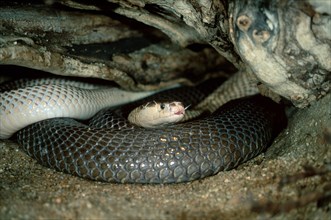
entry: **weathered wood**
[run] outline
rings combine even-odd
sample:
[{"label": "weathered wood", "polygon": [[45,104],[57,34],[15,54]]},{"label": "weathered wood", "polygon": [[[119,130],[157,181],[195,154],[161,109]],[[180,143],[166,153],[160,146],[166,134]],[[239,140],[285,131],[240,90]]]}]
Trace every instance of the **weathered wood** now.
[{"label": "weathered wood", "polygon": [[320,16],[308,5],[302,1],[275,1],[268,3],[265,1],[248,1],[247,3],[237,0],[234,5],[233,17],[231,25],[232,39],[239,53],[245,62],[249,66],[260,81],[276,93],[291,100],[296,106],[303,107],[315,100],[326,94],[330,89],[331,54],[330,43],[330,39],[318,39],[311,28],[313,16]]},{"label": "weathered wood", "polygon": [[[330,2],[310,0],[304,1],[279,1],[201,0],[121,0],[87,1],[59,0],[49,6],[41,5],[32,7],[25,5],[20,6],[9,4],[2,6],[0,15],[1,31],[0,63],[20,65],[43,70],[57,74],[94,77],[114,80],[127,89],[150,89],[178,82],[202,79],[206,73],[220,70],[225,58],[241,71],[256,76],[258,82],[263,84],[264,92],[268,94],[272,92],[290,100],[298,107],[305,107],[330,91],[331,51],[331,21]],[[136,40],[137,38],[148,39],[149,43],[138,42],[133,44],[142,44],[141,48],[130,51],[114,52],[105,45],[111,43],[120,44],[121,40]],[[97,55],[85,54],[81,51],[91,51],[98,44],[103,52],[96,52]],[[58,5],[64,5],[75,10],[65,10]]]},{"label": "weathered wood", "polygon": [[179,82],[187,83],[201,80],[207,77],[206,73],[215,74],[222,74],[220,70],[234,71],[233,67],[213,49],[207,46],[192,50],[170,43],[166,36],[156,29],[152,29],[131,20],[120,21],[105,15],[82,11],[68,11],[57,8],[50,8],[44,5],[30,6],[23,5],[12,7],[7,6],[1,7],[0,19],[2,36],[0,36],[1,43],[0,52],[0,63],[5,64],[19,65],[61,75],[102,78],[115,81],[124,88],[132,90],[139,90],[154,89],[170,85]]}]

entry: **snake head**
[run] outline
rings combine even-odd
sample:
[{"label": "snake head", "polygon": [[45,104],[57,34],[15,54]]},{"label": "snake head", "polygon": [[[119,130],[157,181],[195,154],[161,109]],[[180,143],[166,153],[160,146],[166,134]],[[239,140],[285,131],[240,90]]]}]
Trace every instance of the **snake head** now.
[{"label": "snake head", "polygon": [[128,119],[131,123],[141,127],[149,128],[153,128],[162,127],[167,125],[176,123],[182,120],[185,114],[185,110],[184,105],[180,102],[176,101],[168,102],[159,102],[153,101],[143,105],[136,108],[129,114]]}]

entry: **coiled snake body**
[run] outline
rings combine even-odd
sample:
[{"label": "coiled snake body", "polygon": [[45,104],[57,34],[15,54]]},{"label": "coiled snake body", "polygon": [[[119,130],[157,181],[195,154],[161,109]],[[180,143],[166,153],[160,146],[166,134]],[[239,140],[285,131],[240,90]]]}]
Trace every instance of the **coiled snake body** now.
[{"label": "coiled snake body", "polygon": [[[152,129],[137,128],[115,129],[98,128],[89,126],[69,118],[50,119],[41,121],[28,126],[17,133],[17,141],[26,152],[37,160],[43,165],[68,173],[89,179],[122,183],[170,183],[191,181],[215,174],[220,171],[231,169],[261,153],[270,143],[274,137],[280,130],[284,116],[283,109],[269,99],[261,96],[254,96],[229,102],[221,107],[214,113],[206,117],[162,128]],[[2,110],[10,107],[9,99],[1,97]],[[96,120],[101,120],[99,115]]]}]

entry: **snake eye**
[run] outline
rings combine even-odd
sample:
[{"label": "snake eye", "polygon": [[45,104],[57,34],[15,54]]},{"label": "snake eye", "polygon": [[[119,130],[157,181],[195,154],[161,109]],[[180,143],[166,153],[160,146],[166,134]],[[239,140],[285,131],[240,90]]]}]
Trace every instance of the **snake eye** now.
[{"label": "snake eye", "polygon": [[160,107],[162,110],[165,108],[165,104],[163,103],[162,104],[161,102]]}]

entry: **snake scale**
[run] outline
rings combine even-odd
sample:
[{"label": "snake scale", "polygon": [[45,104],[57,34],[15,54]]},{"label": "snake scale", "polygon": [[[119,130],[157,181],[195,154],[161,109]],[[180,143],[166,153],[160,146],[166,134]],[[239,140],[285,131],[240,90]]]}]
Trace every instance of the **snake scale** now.
[{"label": "snake scale", "polygon": [[[43,165],[57,170],[93,180],[121,183],[174,183],[191,181],[213,175],[220,171],[232,169],[262,152],[268,146],[284,125],[285,114],[283,108],[268,98],[257,95],[228,102],[210,115],[183,123],[168,126],[163,128],[151,129],[132,127],[119,129],[100,127],[95,126],[104,120],[100,112],[91,123],[95,125],[90,126],[69,118],[60,118],[43,120],[32,124],[17,132],[16,137],[21,148]],[[2,101],[2,109],[9,108],[9,102]],[[188,102],[190,96],[185,95],[183,100]],[[118,119],[108,118],[108,123]]]}]

